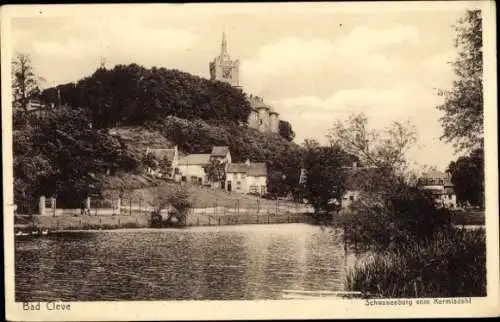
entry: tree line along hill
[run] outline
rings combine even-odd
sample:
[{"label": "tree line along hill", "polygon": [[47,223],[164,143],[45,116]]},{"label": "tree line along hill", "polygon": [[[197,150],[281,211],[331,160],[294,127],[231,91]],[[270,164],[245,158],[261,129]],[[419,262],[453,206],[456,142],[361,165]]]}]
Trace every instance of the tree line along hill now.
[{"label": "tree line along hill", "polygon": [[[100,194],[107,186],[107,179],[125,174],[138,177],[144,172],[143,155],[147,147],[155,143],[147,140],[124,140],[121,136],[112,135],[111,129],[126,128],[145,133],[154,133],[159,145],[177,144],[181,152],[188,153],[208,153],[214,145],[228,145],[234,162],[241,162],[248,158],[254,162],[266,162],[268,166],[268,189],[270,193],[284,195],[292,191],[299,181],[303,152],[301,147],[292,142],[294,135],[291,125],[285,121],[281,121],[279,134],[263,133],[248,127],[246,123],[251,109],[245,95],[241,90],[221,82],[209,80],[180,71],[154,67],[150,69],[134,64],[117,66],[112,69],[98,69],[91,75],[76,82],[49,88],[41,92],[40,101],[57,107],[45,113],[15,113],[14,118],[14,151],[15,203],[22,204],[29,200],[35,200],[41,195],[58,196],[58,204],[70,203],[82,196],[90,194]],[[151,183],[143,180],[137,187],[122,180],[120,189],[138,188]]]}]

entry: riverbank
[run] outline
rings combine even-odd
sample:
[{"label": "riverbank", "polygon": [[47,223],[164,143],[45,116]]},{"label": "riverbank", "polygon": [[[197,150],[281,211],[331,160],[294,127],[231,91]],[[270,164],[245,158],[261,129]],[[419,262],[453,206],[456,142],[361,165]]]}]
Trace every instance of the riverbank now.
[{"label": "riverbank", "polygon": [[[150,228],[150,215],[145,213],[134,213],[130,215],[102,215],[78,216],[72,215],[50,216],[15,216],[15,231],[70,230],[104,230],[117,229]],[[279,213],[281,214],[248,212],[249,213],[232,214],[228,213],[224,214],[214,214],[198,213],[190,214],[187,218],[187,227],[257,224],[303,223],[318,224],[311,214],[307,213]],[[484,212],[478,213],[458,213],[452,217],[453,224],[465,228],[480,228],[484,227]]]},{"label": "riverbank", "polygon": [[[142,215],[88,216],[16,216],[15,225],[15,231],[39,231],[48,230],[50,231],[91,230],[129,229],[138,228],[150,228],[150,217],[147,213]],[[314,218],[309,214],[290,214],[247,213],[243,214],[210,215],[204,214],[194,214],[188,216],[186,226],[191,227],[238,225],[261,224],[304,223],[315,223]]]}]

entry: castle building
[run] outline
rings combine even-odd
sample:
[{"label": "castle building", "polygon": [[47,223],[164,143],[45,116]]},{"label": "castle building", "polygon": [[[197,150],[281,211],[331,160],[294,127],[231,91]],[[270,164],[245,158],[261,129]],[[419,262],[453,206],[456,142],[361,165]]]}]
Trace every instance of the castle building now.
[{"label": "castle building", "polygon": [[[263,98],[249,94],[247,97],[251,107],[251,112],[247,121],[249,127],[256,129],[262,132],[266,132],[279,133],[279,114],[268,104],[264,102]],[[209,63],[210,75],[210,79],[213,80],[225,82],[232,86],[240,88],[239,79],[239,60],[231,60],[227,48],[227,42],[224,32],[222,38],[221,50],[220,54],[215,59]]]}]

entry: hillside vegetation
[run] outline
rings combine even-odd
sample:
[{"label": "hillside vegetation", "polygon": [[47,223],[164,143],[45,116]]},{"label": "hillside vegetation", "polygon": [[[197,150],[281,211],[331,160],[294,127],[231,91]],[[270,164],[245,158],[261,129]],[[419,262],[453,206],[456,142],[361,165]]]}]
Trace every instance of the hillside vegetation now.
[{"label": "hillside vegetation", "polygon": [[[134,64],[121,65],[109,70],[99,69],[94,74],[75,83],[62,85],[42,91],[41,97],[47,104],[55,103],[56,109],[45,114],[16,115],[21,121],[16,124],[14,136],[14,151],[15,201],[22,208],[27,200],[35,201],[41,195],[57,196],[59,205],[78,203],[86,195],[102,195],[103,190],[111,188],[120,190],[135,189],[158,184],[144,175],[143,155],[147,147],[157,148],[178,145],[180,153],[208,153],[214,145],[226,145],[230,147],[234,162],[243,161],[248,158],[254,162],[267,162],[269,167],[269,192],[283,195],[291,191],[298,181],[301,160],[299,146],[277,134],[264,134],[249,128],[246,123],[251,108],[243,92],[224,83],[211,81],[176,70],[161,68],[148,69]],[[36,207],[36,202],[32,202],[25,207]]]}]

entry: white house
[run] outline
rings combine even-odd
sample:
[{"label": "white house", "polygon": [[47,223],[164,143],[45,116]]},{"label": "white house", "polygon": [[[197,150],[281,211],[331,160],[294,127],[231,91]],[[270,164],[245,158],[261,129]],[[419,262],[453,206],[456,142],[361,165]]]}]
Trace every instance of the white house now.
[{"label": "white house", "polygon": [[451,176],[446,173],[438,171],[429,171],[431,172],[423,173],[418,182],[418,188],[429,191],[433,196],[437,205],[442,207],[451,208],[456,208],[457,204],[456,195],[454,190],[454,186],[451,182]]},{"label": "white house", "polygon": [[[181,180],[192,184],[205,185],[211,185],[215,183],[209,181],[206,168],[213,159],[217,160],[224,164],[224,170],[226,171],[232,161],[229,147],[225,146],[214,146],[210,154],[189,154],[179,160],[178,164],[179,172],[183,176]],[[222,181],[221,185],[224,185]]]},{"label": "white house", "polygon": [[205,185],[210,184],[206,173],[205,168],[210,162],[211,154],[189,154],[179,160],[178,167],[182,177],[182,181],[188,183],[201,185]]},{"label": "white house", "polygon": [[234,163],[230,164],[226,172],[226,182],[225,186],[226,190],[241,193],[253,193],[263,195],[267,193],[267,167],[265,163],[252,163],[248,160],[244,163]]}]

